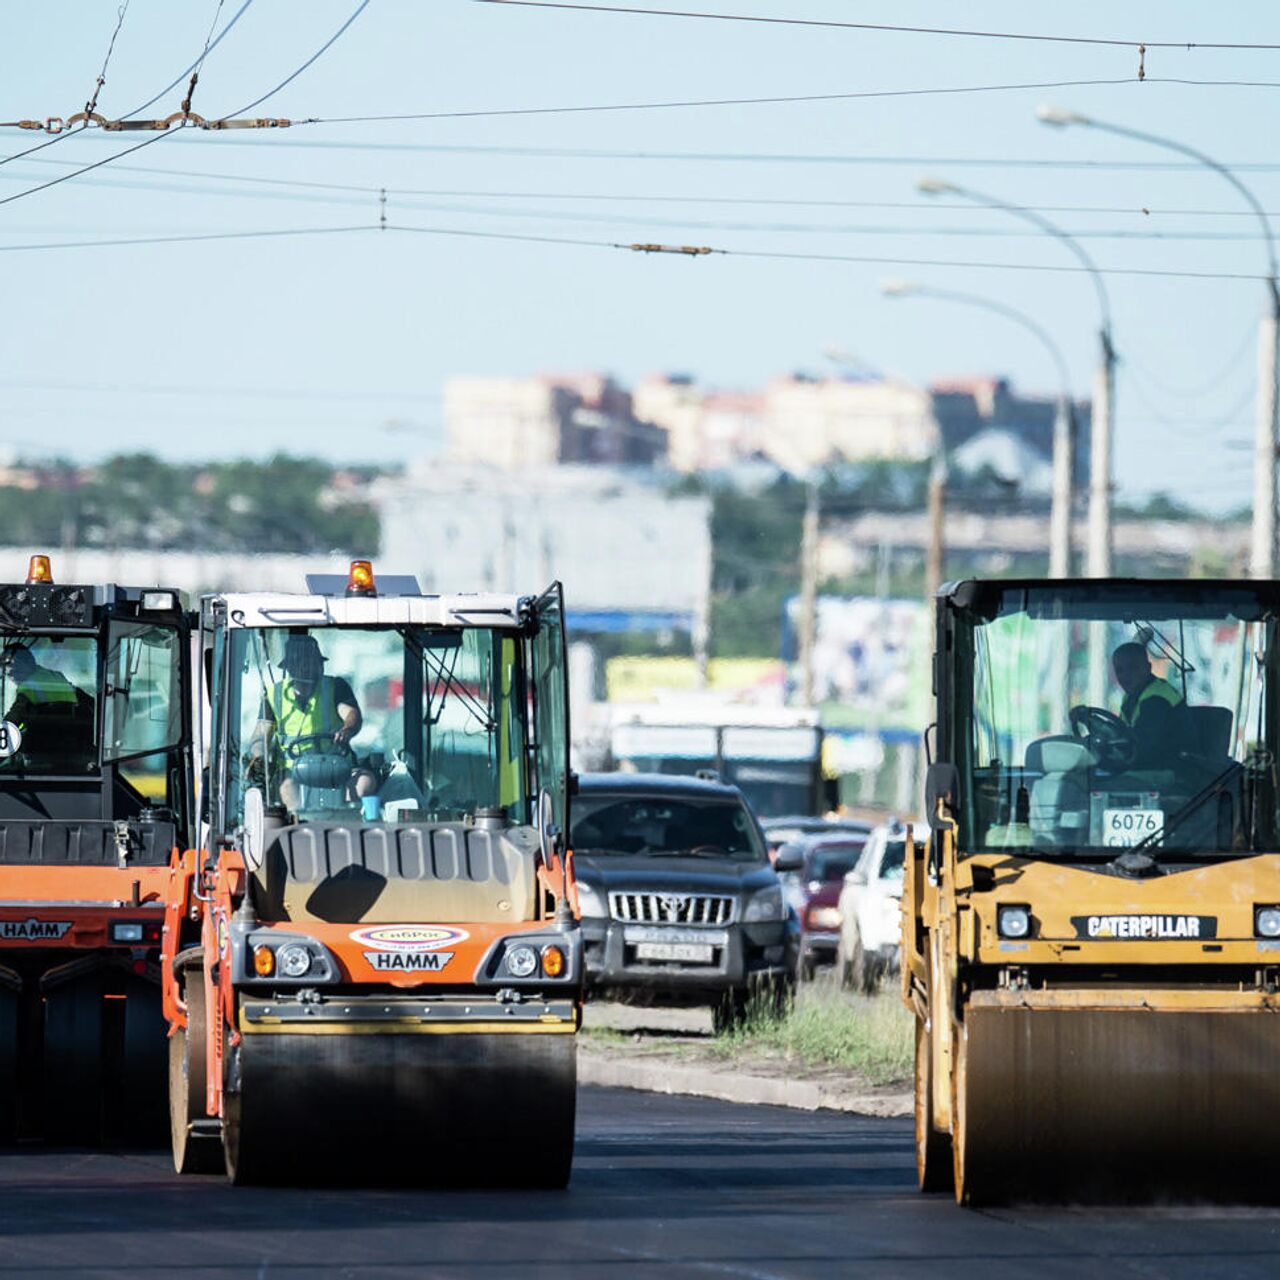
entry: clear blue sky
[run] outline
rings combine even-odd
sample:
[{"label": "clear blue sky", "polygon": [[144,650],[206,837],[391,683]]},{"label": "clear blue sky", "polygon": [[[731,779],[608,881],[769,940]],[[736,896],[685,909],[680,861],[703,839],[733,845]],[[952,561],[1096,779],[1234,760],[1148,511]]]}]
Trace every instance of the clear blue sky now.
[{"label": "clear blue sky", "polygon": [[[396,459],[429,449],[438,430],[440,386],[452,374],[524,374],[550,368],[603,368],[630,382],[653,370],[686,370],[719,387],[752,386],[785,369],[829,369],[823,349],[840,346],[873,367],[912,379],[992,371],[1031,389],[1054,391],[1054,368],[1032,340],[995,316],[924,301],[882,301],[878,282],[897,276],[984,294],[1032,313],[1061,340],[1077,393],[1089,391],[1097,306],[1088,278],[994,269],[647,257],[602,249],[404,234],[363,235],[0,254],[0,445],[87,457],[129,447],[186,457],[300,450],[351,459]],[[913,190],[924,171],[1027,204],[1240,211],[1239,198],[1210,172],[959,166],[959,158],[1161,161],[1158,151],[1083,130],[1049,131],[1033,119],[1041,100],[1188,141],[1229,162],[1274,162],[1280,126],[1280,89],[1130,84],[821,103],[309,126],[271,134],[184,133],[120,164],[390,188],[389,217],[397,223],[594,239],[1029,264],[1071,264],[1063,248],[996,214],[935,207]],[[1137,61],[1131,49],[1004,42],[511,8],[462,0],[373,0],[343,38],[312,68],[258,110],[293,118],[922,88],[1131,77]],[[1126,494],[1165,488],[1219,508],[1247,501],[1254,372],[1252,332],[1264,298],[1260,282],[1114,277],[1110,282],[1120,357],[1117,479]],[[111,167],[0,208],[0,246],[62,239],[335,226],[377,221],[376,199],[129,172]],[[928,3],[880,0],[689,0],[678,8],[1163,40],[1280,41],[1280,9],[1167,0],[1125,4]],[[79,0],[70,8],[8,5],[0,22],[0,119],[69,114],[86,101],[116,18],[117,0]],[[206,64],[194,108],[214,116],[240,108],[305,60],[355,8],[355,0],[256,0]],[[198,52],[216,3],[131,0],[99,105],[107,116],[129,111],[175,77]],[[1085,241],[1101,266],[1259,272],[1265,260],[1261,239]],[[933,164],[772,163],[549,157],[420,150],[421,145],[933,157]],[[1280,82],[1280,52],[1150,50],[1148,75]],[[1066,212],[1052,215],[1070,231],[1256,232],[1246,216]],[[0,168],[0,197],[148,136],[91,134]],[[655,195],[907,203],[911,209],[585,200],[568,195]],[[400,190],[565,193],[557,199],[395,195]],[[1280,213],[1280,172],[1246,175],[1267,208]],[[0,156],[41,137],[4,130]],[[178,89],[147,115],[178,108]]]}]

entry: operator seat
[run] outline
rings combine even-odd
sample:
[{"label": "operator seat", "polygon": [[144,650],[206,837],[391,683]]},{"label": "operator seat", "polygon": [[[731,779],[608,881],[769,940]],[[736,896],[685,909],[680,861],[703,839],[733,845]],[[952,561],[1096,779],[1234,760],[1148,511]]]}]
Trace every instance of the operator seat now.
[{"label": "operator seat", "polygon": [[1024,755],[1027,773],[1039,774],[1030,789],[1028,822],[1036,843],[1060,846],[1080,843],[1088,838],[1090,806],[1088,771],[1097,766],[1098,760],[1081,739],[1070,735],[1044,737],[1029,744]]}]

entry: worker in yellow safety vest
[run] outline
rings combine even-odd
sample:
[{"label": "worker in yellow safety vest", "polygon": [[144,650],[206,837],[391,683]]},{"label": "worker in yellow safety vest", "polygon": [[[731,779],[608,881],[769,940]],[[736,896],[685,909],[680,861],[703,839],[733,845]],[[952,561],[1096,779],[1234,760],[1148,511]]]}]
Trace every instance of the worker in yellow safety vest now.
[{"label": "worker in yellow safety vest", "polygon": [[1111,656],[1116,680],[1124,693],[1119,717],[1133,732],[1137,748],[1137,764],[1154,764],[1176,747],[1179,737],[1180,709],[1184,704],[1183,694],[1172,684],[1154,673],[1146,648],[1141,643],[1129,642],[1118,646]]},{"label": "worker in yellow safety vest", "polygon": [[5,725],[17,730],[17,738],[11,742],[12,730],[6,726],[0,752],[4,757],[14,753],[21,741],[23,751],[44,754],[66,750],[77,757],[92,744],[94,700],[78,688],[60,672],[41,666],[28,645],[18,644],[5,650],[0,657],[13,687],[12,699],[4,717]]},{"label": "worker in yellow safety vest", "polygon": [[293,762],[307,754],[345,754],[352,759],[351,786],[357,799],[374,793],[377,781],[370,771],[356,768],[349,743],[362,729],[363,716],[349,681],[322,673],[326,660],[314,635],[296,634],[288,638],[280,665],[282,677],[267,689],[261,713],[261,739],[270,742],[280,775],[280,800],[287,808],[296,809],[301,798],[295,780],[288,775]]}]

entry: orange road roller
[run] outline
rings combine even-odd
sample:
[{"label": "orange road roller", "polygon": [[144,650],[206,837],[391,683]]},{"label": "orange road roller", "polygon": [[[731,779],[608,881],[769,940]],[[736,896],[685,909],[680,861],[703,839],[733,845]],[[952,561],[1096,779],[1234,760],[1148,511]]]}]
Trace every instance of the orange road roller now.
[{"label": "orange road roller", "polygon": [[26,581],[0,585],[0,1011],[0,1142],[35,1139],[74,1143],[144,1144],[162,1142],[165,1132],[166,1024],[162,1013],[160,960],[171,859],[191,842],[190,625],[176,590],[56,583],[48,556],[32,556]]},{"label": "orange road roller", "polygon": [[165,1011],[171,1025],[170,1117],[175,1167],[182,1173],[224,1169],[236,1183],[421,1183],[564,1187],[571,1171],[576,1095],[575,1034],[580,1024],[583,962],[571,860],[566,844],[570,790],[564,606],[558,583],[542,595],[423,595],[413,577],[378,577],[360,560],[347,576],[309,576],[306,594],[243,593],[204,597],[199,624],[203,840],[173,860],[165,940]]}]

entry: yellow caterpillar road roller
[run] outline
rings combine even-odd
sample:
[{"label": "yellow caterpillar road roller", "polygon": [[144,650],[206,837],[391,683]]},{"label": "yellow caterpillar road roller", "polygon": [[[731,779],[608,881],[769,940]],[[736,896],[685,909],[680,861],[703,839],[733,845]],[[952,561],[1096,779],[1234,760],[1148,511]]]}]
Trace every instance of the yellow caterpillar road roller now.
[{"label": "yellow caterpillar road roller", "polygon": [[308,577],[306,594],[231,593],[203,598],[199,634],[206,725],[201,738],[205,841],[172,861],[165,951],[166,1013],[172,1026],[170,1100],[175,1165],[181,1173],[224,1167],[236,1182],[440,1183],[563,1187],[571,1169],[576,1093],[575,1038],[581,1015],[582,952],[568,852],[568,714],[562,593],[558,584],[540,597],[422,594],[413,578],[375,578],[369,562],[355,562],[348,577]]},{"label": "yellow caterpillar road roller", "polygon": [[916,1017],[916,1136],[920,1185],[928,1191],[953,1187],[962,1205],[1018,1199],[1276,1198],[1275,1154],[1280,1145],[1280,853],[1276,746],[1280,725],[1280,583],[1229,581],[1003,581],[950,583],[938,593],[934,688],[937,704],[926,798],[931,830],[908,860],[904,890],[903,991]]}]

